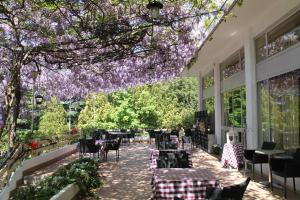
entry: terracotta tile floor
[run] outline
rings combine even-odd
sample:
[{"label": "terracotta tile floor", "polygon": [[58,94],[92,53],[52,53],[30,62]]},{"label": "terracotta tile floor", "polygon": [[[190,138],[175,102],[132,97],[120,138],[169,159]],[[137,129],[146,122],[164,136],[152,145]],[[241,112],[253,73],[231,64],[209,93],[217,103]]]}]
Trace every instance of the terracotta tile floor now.
[{"label": "terracotta tile floor", "polygon": [[[97,196],[86,198],[90,200],[98,199],[109,200],[144,200],[149,199],[151,195],[151,188],[150,184],[151,174],[149,170],[149,165],[150,152],[154,149],[154,145],[142,144],[131,144],[126,146],[122,146],[120,150],[120,159],[117,163],[115,160],[115,152],[110,152],[108,156],[108,161],[100,164],[99,168],[99,172],[104,181],[104,186],[94,191]],[[220,163],[216,158],[200,150],[193,151],[192,159],[194,168],[207,168],[219,178],[222,185],[224,186],[242,182],[245,178],[242,173],[235,170],[221,168]],[[259,183],[251,181],[245,194],[244,199],[255,199],[272,200],[283,199],[283,194],[282,190],[277,189],[273,192],[267,189],[262,188]],[[299,195],[296,196],[292,191],[288,191],[288,199],[292,200],[296,199],[300,199]]]}]

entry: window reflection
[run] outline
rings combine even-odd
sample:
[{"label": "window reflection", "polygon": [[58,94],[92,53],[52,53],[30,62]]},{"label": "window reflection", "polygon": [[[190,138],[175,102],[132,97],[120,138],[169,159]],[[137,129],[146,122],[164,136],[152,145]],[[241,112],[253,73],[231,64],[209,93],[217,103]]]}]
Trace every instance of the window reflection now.
[{"label": "window reflection", "polygon": [[240,128],[244,127],[245,123],[246,113],[246,95],[245,88],[244,86],[239,88],[232,91],[227,91],[223,93],[223,110],[224,126],[231,127],[231,126],[235,127]]},{"label": "window reflection", "polygon": [[283,149],[296,148],[299,144],[299,118],[300,106],[299,101],[300,89],[300,69],[292,72],[269,79],[258,83],[259,112],[259,129],[261,138],[261,142],[266,140],[269,141],[271,140],[277,143],[277,148],[285,148]]},{"label": "window reflection", "polygon": [[[270,56],[271,56],[300,42],[300,11],[298,11],[298,12],[269,32],[268,32],[257,38],[255,42],[256,44],[256,56],[257,62],[259,62]],[[267,37],[267,42],[266,40]]]},{"label": "window reflection", "polygon": [[204,110],[206,110],[208,114],[213,113],[214,111],[214,97],[210,97],[208,98],[207,98],[203,100]]},{"label": "window reflection", "polygon": [[203,78],[203,85],[204,89],[206,89],[212,87],[214,84],[214,76],[212,71],[211,73],[210,73]]},{"label": "window reflection", "polygon": [[245,66],[244,54],[243,50],[240,50],[240,51],[223,63],[221,69],[221,79],[224,80],[241,71],[244,70]]}]

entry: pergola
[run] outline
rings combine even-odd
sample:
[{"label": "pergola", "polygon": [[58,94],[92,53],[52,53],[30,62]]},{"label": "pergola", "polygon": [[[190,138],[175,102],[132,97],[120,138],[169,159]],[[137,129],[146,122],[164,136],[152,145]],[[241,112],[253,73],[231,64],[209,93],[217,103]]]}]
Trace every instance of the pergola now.
[{"label": "pergola", "polygon": [[68,0],[60,1],[56,0],[46,1],[7,1],[0,2],[0,27],[1,41],[0,54],[2,58],[0,62],[2,122],[0,128],[0,137],[4,130],[9,130],[12,139],[15,135],[16,123],[20,110],[20,103],[23,91],[34,86],[47,97],[55,95],[63,99],[74,97],[82,97],[91,92],[103,91],[107,92],[121,88],[144,83],[150,84],[157,81],[169,79],[178,75],[186,65],[190,63],[198,47],[216,22],[227,14],[227,8],[233,1],[216,1],[212,0],[202,1],[191,1],[187,0],[175,1],[164,1],[163,4],[157,1],[118,1]]}]

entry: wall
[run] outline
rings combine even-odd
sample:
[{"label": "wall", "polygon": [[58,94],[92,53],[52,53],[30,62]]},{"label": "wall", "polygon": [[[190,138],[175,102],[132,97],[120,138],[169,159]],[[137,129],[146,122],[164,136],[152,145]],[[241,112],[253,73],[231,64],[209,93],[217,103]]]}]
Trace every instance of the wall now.
[{"label": "wall", "polygon": [[74,145],[68,145],[59,149],[46,153],[34,158],[23,161],[22,163],[16,170],[11,177],[9,182],[5,188],[4,187],[2,191],[0,194],[0,199],[3,200],[8,200],[10,192],[17,188],[17,183],[23,179],[24,172],[28,171],[44,164],[52,161],[55,160],[55,159],[73,152],[76,151],[77,144],[72,144]]}]

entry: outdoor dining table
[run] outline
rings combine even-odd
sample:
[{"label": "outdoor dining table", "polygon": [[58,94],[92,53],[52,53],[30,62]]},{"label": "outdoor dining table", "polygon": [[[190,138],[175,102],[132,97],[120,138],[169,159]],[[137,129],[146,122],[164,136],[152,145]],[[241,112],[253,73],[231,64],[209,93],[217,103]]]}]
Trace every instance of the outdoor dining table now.
[{"label": "outdoor dining table", "polygon": [[209,170],[205,169],[185,168],[163,168],[159,169],[155,169],[154,172],[151,183],[152,189],[152,195],[151,199],[160,199],[173,200],[177,198],[182,199],[188,200],[201,199],[205,199],[206,193],[206,188],[209,187],[215,188],[219,186],[219,180],[214,177]]},{"label": "outdoor dining table", "polygon": [[[150,170],[153,170],[157,168],[157,160],[159,157],[159,153],[162,152],[186,152],[186,150],[178,149],[165,149],[161,150],[154,150],[151,152],[150,161],[150,165],[149,163]],[[189,166],[192,167],[192,161],[190,153],[189,155],[188,153],[189,157]]]},{"label": "outdoor dining table", "polygon": [[268,176],[268,180],[267,184],[262,183],[268,187],[272,186],[271,185],[272,174],[271,172],[270,161],[273,156],[277,154],[280,154],[286,152],[283,150],[272,150],[258,149],[260,150],[255,150],[255,153],[265,155],[269,156],[268,157],[269,169]]},{"label": "outdoor dining table", "polygon": [[221,166],[224,167],[231,167],[237,169],[238,169],[239,165],[243,164],[243,155],[244,149],[243,144],[233,144],[227,143],[225,144],[224,144],[222,156],[221,161]]}]

